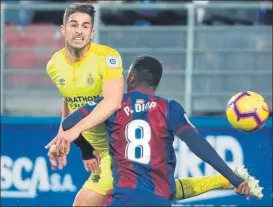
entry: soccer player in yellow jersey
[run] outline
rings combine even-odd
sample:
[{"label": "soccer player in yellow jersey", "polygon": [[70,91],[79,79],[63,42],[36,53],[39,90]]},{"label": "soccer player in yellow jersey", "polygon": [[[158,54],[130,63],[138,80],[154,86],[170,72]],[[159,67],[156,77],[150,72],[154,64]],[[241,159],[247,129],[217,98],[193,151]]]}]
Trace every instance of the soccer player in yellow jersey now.
[{"label": "soccer player in yellow jersey", "polygon": [[[76,3],[67,8],[64,14],[63,23],[61,27],[61,32],[65,40],[65,48],[55,53],[52,57],[47,66],[47,72],[63,97],[62,115],[62,119],[86,103],[104,95],[104,98],[88,116],[82,126],[88,129],[81,134],[75,134],[70,136],[84,136],[83,140],[90,142],[101,158],[100,165],[100,173],[91,175],[77,195],[74,202],[73,206],[102,206],[105,198],[106,192],[112,188],[111,160],[108,151],[108,142],[105,127],[103,123],[108,118],[120,108],[122,98],[124,89],[124,84],[122,72],[122,61],[118,52],[113,48],[98,44],[90,43],[94,34],[94,7],[90,5],[82,3]],[[177,196],[177,200],[195,196],[213,189],[225,188],[229,186],[229,182],[220,175],[217,176],[183,179],[176,180]],[[53,145],[49,152],[50,157],[57,158],[54,154]],[[61,155],[61,163],[65,163],[65,155]],[[91,129],[87,126],[92,122],[95,127]],[[59,134],[64,133],[60,124]],[[86,161],[91,157],[86,157]],[[76,144],[80,147],[81,143]]]},{"label": "soccer player in yellow jersey", "polygon": [[[115,49],[102,45],[91,43],[94,33],[93,24],[95,12],[93,6],[79,3],[80,4],[74,4],[65,11],[61,32],[65,39],[65,48],[55,53],[52,57],[47,66],[47,72],[63,97],[62,118],[66,117],[70,113],[74,111],[84,104],[97,98],[104,95],[105,101],[97,107],[95,113],[98,118],[98,124],[102,122],[117,110],[119,109],[124,89],[124,83],[122,73],[122,62],[119,54]],[[74,203],[75,206],[84,205],[102,205],[106,193],[112,186],[112,179],[110,167],[111,160],[108,154],[108,144],[104,123],[90,130],[85,131],[83,135],[93,146],[99,154],[101,158],[101,167],[100,180],[97,182],[93,182],[92,175],[88,180],[78,194]],[[106,139],[101,139],[102,135]],[[61,126],[59,131],[62,131]]]}]

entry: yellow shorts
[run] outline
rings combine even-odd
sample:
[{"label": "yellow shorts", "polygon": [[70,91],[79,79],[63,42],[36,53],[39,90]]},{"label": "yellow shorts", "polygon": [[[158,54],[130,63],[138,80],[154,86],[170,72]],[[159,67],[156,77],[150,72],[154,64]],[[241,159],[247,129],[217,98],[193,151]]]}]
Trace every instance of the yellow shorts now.
[{"label": "yellow shorts", "polygon": [[113,180],[111,168],[111,157],[108,155],[105,156],[101,158],[100,169],[100,174],[91,174],[90,176],[83,186],[85,188],[103,195],[106,195],[107,191],[112,189],[113,187]]}]

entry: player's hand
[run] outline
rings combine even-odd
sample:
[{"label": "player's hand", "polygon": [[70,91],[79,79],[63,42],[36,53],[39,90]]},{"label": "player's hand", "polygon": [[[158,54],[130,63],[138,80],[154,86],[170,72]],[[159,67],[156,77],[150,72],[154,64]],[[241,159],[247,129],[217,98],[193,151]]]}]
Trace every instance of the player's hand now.
[{"label": "player's hand", "polygon": [[[60,146],[56,147],[57,155],[60,157],[62,157],[68,154],[70,150],[70,142],[62,139],[62,141],[61,139],[59,145]],[[55,145],[57,146],[57,144]]]},{"label": "player's hand", "polygon": [[58,167],[60,170],[63,169],[63,167],[67,165],[67,159],[66,155],[59,157],[58,158],[56,145],[52,145],[49,149],[48,155],[50,163],[51,163],[51,168],[54,170],[56,170]]},{"label": "player's hand", "polygon": [[70,150],[70,142],[66,141],[62,141],[65,143],[61,146],[63,146],[63,148],[61,152],[57,150],[59,150],[60,149],[56,149],[57,153],[57,155],[59,155],[58,159],[59,163],[59,168],[60,170],[64,168],[63,167],[67,165],[67,154],[69,154]]},{"label": "player's hand", "polygon": [[67,165],[67,155],[62,155],[64,156],[58,157],[58,169],[61,170]]},{"label": "player's hand", "polygon": [[[257,199],[261,199],[263,198],[263,194],[262,192],[263,188],[259,186],[259,180],[258,180],[254,177],[249,174],[247,169],[243,166],[239,166],[237,167],[236,168],[235,173],[240,177],[246,181],[244,182],[247,182],[250,189],[250,196],[252,196]],[[246,198],[249,199],[249,198],[250,197]]]},{"label": "player's hand", "polygon": [[92,158],[88,160],[83,160],[84,166],[86,170],[91,172],[94,173],[99,174],[100,172],[100,168],[99,166],[100,162],[100,158],[99,154],[95,151],[93,153],[95,157],[96,158]]},{"label": "player's hand", "polygon": [[49,160],[51,164],[51,168],[54,170],[58,169],[57,168],[57,157],[58,159],[57,154],[56,145],[52,145],[49,149],[48,154],[47,154],[49,158]]},{"label": "player's hand", "polygon": [[65,131],[60,131],[57,135],[52,141],[47,144],[45,148],[47,149],[53,145],[54,144],[55,144],[57,148],[57,152],[60,153],[59,156],[63,155],[66,153],[64,152],[65,146],[65,141],[69,141],[69,142],[73,141],[77,138],[79,137],[80,133],[72,129]]},{"label": "player's hand", "polygon": [[247,199],[249,199],[250,195],[250,189],[247,181],[244,181],[244,182],[240,184],[237,188],[234,188],[234,191],[239,194],[247,196]]}]

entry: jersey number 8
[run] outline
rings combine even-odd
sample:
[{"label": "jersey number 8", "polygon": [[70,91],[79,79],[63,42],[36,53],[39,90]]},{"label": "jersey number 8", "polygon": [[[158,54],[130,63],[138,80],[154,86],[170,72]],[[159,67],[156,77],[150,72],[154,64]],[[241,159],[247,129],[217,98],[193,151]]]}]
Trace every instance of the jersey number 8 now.
[{"label": "jersey number 8", "polygon": [[149,142],[151,138],[151,128],[147,121],[141,120],[134,120],[130,122],[129,122],[126,127],[125,136],[128,143],[127,143],[125,151],[126,158],[130,160],[145,164],[148,164],[150,160],[151,154],[151,149],[149,143]]}]

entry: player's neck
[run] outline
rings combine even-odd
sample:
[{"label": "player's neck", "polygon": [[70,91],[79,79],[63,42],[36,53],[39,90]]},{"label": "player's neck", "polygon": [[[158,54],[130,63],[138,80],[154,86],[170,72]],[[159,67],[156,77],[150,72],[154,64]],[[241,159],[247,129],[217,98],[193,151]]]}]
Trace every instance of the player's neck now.
[{"label": "player's neck", "polygon": [[146,86],[137,86],[135,87],[129,91],[127,92],[134,91],[139,91],[144,93],[153,94],[155,93],[155,88],[154,87]]},{"label": "player's neck", "polygon": [[83,59],[86,55],[89,49],[90,45],[91,44],[89,44],[84,47],[85,48],[77,49],[73,48],[69,46],[66,46],[65,51],[66,49],[66,56],[69,62],[74,63],[78,62]]}]

